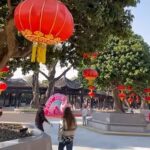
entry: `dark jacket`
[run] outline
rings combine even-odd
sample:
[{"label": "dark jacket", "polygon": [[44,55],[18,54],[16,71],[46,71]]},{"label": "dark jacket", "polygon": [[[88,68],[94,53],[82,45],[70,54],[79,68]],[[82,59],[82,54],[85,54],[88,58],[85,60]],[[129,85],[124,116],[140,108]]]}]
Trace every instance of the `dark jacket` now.
[{"label": "dark jacket", "polygon": [[37,110],[35,121],[36,125],[42,125],[44,121],[48,122],[48,121],[45,116],[44,113],[44,112],[43,108],[39,108],[38,112]]}]

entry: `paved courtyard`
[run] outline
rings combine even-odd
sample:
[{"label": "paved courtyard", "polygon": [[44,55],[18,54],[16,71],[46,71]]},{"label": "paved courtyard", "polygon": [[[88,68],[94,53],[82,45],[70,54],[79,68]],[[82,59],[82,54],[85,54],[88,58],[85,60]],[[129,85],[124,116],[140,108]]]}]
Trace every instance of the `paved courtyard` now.
[{"label": "paved courtyard", "polygon": [[[74,149],[72,150],[149,150],[150,148],[150,141],[149,143],[150,137],[130,136],[126,136],[110,135],[106,135],[98,133],[95,132],[88,129],[84,128],[80,126],[81,122],[81,118],[79,118],[77,119],[79,126],[76,132],[74,143]],[[3,117],[0,118],[0,121],[4,121],[23,122],[27,122],[34,123],[34,120],[35,114],[19,113],[4,113]],[[47,124],[46,123],[44,124],[45,132],[49,135],[51,136],[53,145],[53,150],[57,150],[58,143],[57,138],[58,127],[59,119],[53,119],[49,118],[49,120],[53,123],[53,127],[51,127]]]}]

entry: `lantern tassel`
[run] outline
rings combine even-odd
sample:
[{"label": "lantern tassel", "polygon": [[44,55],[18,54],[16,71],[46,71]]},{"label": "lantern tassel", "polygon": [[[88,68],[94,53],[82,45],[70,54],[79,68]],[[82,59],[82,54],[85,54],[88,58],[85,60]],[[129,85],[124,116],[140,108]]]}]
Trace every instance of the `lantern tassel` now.
[{"label": "lantern tassel", "polygon": [[39,63],[43,63],[43,65],[46,61],[46,44],[39,44],[37,50],[37,60]]},{"label": "lantern tassel", "polygon": [[94,80],[88,80],[88,86],[92,86],[94,84]]},{"label": "lantern tassel", "polygon": [[31,62],[35,62],[36,61],[36,57],[37,47],[37,43],[35,41],[32,46],[32,51]]}]

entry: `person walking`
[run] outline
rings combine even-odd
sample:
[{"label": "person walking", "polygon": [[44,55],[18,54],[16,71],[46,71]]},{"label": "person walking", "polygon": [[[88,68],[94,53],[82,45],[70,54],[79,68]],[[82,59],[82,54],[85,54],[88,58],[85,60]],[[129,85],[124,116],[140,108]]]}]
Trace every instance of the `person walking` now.
[{"label": "person walking", "polygon": [[41,104],[39,108],[38,109],[37,114],[36,112],[35,123],[36,127],[40,130],[44,132],[43,123],[46,122],[50,125],[52,126],[52,125],[47,119],[44,114],[44,110],[45,104]]},{"label": "person walking", "polygon": [[87,122],[87,119],[86,121],[88,114],[88,110],[86,105],[84,105],[82,111],[82,118],[83,126],[86,126]]},{"label": "person walking", "polygon": [[61,139],[59,142],[58,150],[64,150],[65,145],[67,150],[72,150],[73,148],[73,142],[75,131],[77,127],[76,121],[74,116],[70,108],[71,107],[66,107],[64,111],[64,113],[63,117],[62,122],[59,127],[59,133],[61,132],[61,134],[59,134],[61,136],[60,140]]}]

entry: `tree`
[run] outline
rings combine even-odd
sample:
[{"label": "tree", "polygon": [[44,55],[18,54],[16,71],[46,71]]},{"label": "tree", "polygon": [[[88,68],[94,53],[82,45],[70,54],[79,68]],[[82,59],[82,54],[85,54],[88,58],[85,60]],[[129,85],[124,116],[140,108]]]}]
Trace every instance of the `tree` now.
[{"label": "tree", "polygon": [[[127,0],[123,2],[118,1],[94,0],[92,2],[89,0],[85,1],[83,0],[77,1],[79,0],[62,0],[68,7],[73,15],[75,23],[75,31],[74,35],[68,42],[71,44],[63,44],[63,49],[64,53],[69,50],[71,54],[69,61],[72,64],[76,64],[79,56],[81,56],[82,51],[90,51],[102,48],[104,45],[106,40],[110,34],[127,35],[129,30],[131,27],[130,23],[132,20],[133,16],[130,11],[126,7],[132,6],[136,6],[138,0]],[[2,1],[1,4],[0,15],[1,13],[1,26],[5,26],[3,30],[2,28],[0,34],[3,34],[0,39],[1,46],[0,47],[1,51],[0,58],[0,67],[4,66],[8,62],[9,58],[14,57],[23,57],[27,56],[31,52],[30,47],[31,47],[31,43],[27,41],[21,36],[17,34],[17,31],[13,23],[13,15],[12,10],[20,0],[11,0],[11,6],[9,7],[9,11],[7,5],[6,1]],[[68,57],[65,54],[63,58]],[[8,12],[9,12],[9,17],[7,16]],[[7,19],[7,20],[4,18],[9,18]]]},{"label": "tree", "polygon": [[98,62],[96,67],[97,67],[100,73],[100,75],[97,81],[97,86],[100,88],[105,89],[109,88],[109,89],[113,90],[114,96],[115,101],[116,99],[116,103],[119,107],[117,92],[117,91],[116,87],[120,84],[129,85],[133,86],[135,91],[140,94],[142,94],[143,89],[149,85],[150,81],[150,75],[149,77],[150,71],[150,48],[147,43],[145,43],[141,36],[136,35],[132,35],[129,39],[123,40],[121,40],[117,37],[111,36],[108,41],[103,51],[101,51],[100,55],[98,58]]},{"label": "tree", "polygon": [[[119,35],[123,37],[129,35],[131,27],[131,23],[133,16],[130,11],[130,10],[126,8],[131,6],[135,7],[139,0],[127,0],[123,2],[118,1],[94,0],[93,1],[89,0],[61,0],[66,4],[70,10],[73,16],[75,24],[75,32],[73,36],[67,42],[63,43],[60,51],[55,47],[49,46],[47,53],[47,60],[46,65],[48,66],[56,63],[52,62],[60,61],[63,66],[68,64],[68,62],[75,67],[79,65],[83,51],[87,51],[96,51],[94,50],[100,51],[104,46],[110,34]],[[11,0],[11,4],[8,9],[6,1],[2,0],[0,7],[3,9],[0,9],[1,18],[0,45],[0,68],[6,65],[10,58],[21,57],[21,59],[16,58],[15,62],[17,61],[21,62],[24,72],[25,68],[31,69],[33,68],[28,66],[34,66],[34,64],[29,65],[29,59],[25,58],[31,53],[31,42],[26,40],[19,34],[18,34],[13,22],[13,15],[12,11],[16,6],[20,0]],[[55,65],[50,69],[54,70]],[[15,63],[16,66],[20,63]],[[13,68],[17,68],[15,65]]]}]

